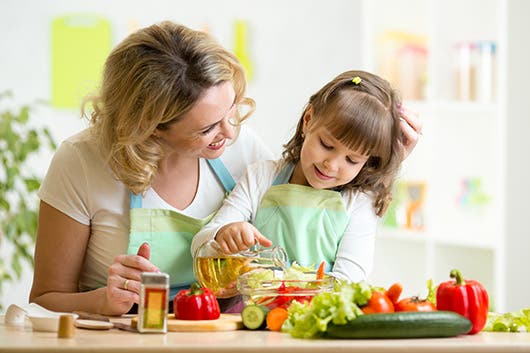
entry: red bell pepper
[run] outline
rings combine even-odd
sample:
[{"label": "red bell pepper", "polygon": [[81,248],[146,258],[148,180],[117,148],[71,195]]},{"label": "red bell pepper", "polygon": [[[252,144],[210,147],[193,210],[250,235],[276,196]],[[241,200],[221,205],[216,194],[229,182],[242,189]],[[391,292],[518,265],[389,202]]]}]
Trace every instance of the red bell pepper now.
[{"label": "red bell pepper", "polygon": [[173,305],[175,316],[175,318],[183,320],[214,320],[220,318],[220,308],[217,299],[211,290],[207,288],[201,288],[199,284],[194,283],[189,290],[182,290],[178,292],[174,299]]},{"label": "red bell pepper", "polygon": [[459,270],[451,270],[450,277],[455,279],[441,283],[438,287],[436,298],[438,310],[446,310],[453,311],[469,319],[472,324],[472,330],[467,334],[474,334],[480,332],[484,327],[486,323],[488,313],[489,303],[487,291],[478,281],[472,280],[464,280]]}]

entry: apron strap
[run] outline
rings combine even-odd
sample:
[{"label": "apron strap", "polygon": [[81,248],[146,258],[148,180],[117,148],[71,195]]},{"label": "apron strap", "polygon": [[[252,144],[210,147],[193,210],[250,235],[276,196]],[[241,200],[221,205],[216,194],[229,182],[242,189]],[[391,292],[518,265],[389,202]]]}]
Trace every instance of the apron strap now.
[{"label": "apron strap", "polygon": [[227,194],[231,192],[234,188],[236,184],[233,178],[228,170],[220,158],[215,159],[208,159],[206,160],[212,169],[214,173],[223,186]]},{"label": "apron strap", "polygon": [[130,207],[131,209],[136,208],[142,208],[142,195],[140,194],[135,194],[132,192],[130,192]]},{"label": "apron strap", "polygon": [[[219,157],[218,159],[208,160],[207,161],[216,176],[223,186],[227,194],[232,191],[236,184],[233,178],[228,170]],[[142,194],[135,194],[132,192],[130,192],[130,208],[142,208]]]},{"label": "apron strap", "polygon": [[272,184],[272,186],[286,184],[288,184],[290,177],[291,177],[295,167],[296,166],[292,163],[287,163],[280,172],[274,180]]}]

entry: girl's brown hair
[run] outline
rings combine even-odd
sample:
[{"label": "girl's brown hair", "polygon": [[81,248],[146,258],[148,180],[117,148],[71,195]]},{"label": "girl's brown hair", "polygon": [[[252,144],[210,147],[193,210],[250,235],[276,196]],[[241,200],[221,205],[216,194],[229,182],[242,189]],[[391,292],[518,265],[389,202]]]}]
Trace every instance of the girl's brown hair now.
[{"label": "girl's brown hair", "polygon": [[165,149],[161,142],[152,135],[155,129],[166,129],[190,110],[207,89],[227,81],[231,82],[235,91],[235,101],[238,106],[247,105],[246,114],[236,113],[236,126],[246,119],[254,110],[254,100],[244,97],[246,85],[243,69],[235,56],[223,48],[206,33],[193,30],[181,25],[166,21],[140,30],[130,35],[115,48],[106,60],[100,94],[88,98],[83,107],[84,116],[87,103],[91,104],[92,111],[90,117],[92,135],[99,143],[115,176],[135,193],[141,193],[148,189],[157,170],[159,161],[163,158]]},{"label": "girl's brown hair", "polygon": [[400,128],[400,113],[401,101],[397,93],[387,81],[375,75],[362,71],[348,71],[341,74],[328,83],[310,98],[303,112],[294,136],[284,147],[283,157],[288,162],[295,163],[299,162],[301,149],[304,141],[303,130],[303,118],[310,108],[312,112],[311,128],[324,127],[338,140],[349,148],[361,154],[370,156],[358,175],[350,182],[340,187],[341,190],[356,190],[372,193],[374,197],[374,208],[378,216],[382,216],[391,200],[392,182],[398,172],[403,153],[402,136]]}]

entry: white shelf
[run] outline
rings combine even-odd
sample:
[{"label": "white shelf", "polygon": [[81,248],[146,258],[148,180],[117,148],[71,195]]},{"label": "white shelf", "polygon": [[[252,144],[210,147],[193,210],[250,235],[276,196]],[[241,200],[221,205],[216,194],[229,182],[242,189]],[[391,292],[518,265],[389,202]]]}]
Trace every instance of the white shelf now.
[{"label": "white shelf", "polygon": [[[365,67],[386,78],[409,85],[404,74],[396,71],[410,66],[395,67],[394,72],[387,66],[397,62],[400,66],[407,57],[388,56],[390,64],[381,64],[381,53],[386,53],[406,37],[409,44],[420,48],[423,42],[427,49],[426,79],[421,90],[406,89],[405,92],[423,92],[423,98],[403,101],[407,108],[420,114],[424,127],[423,137],[413,153],[404,163],[399,181],[425,182],[426,186],[423,213],[425,226],[421,231],[380,227],[376,239],[376,256],[373,274],[369,280],[385,287],[395,281],[400,281],[412,292],[425,289],[425,281],[430,277],[436,282],[447,280],[449,272],[453,267],[459,268],[466,277],[480,280],[487,288],[497,310],[503,310],[506,304],[504,246],[507,238],[505,205],[506,191],[506,175],[503,168],[509,161],[504,133],[508,122],[505,102],[508,86],[500,79],[505,71],[507,11],[508,0],[364,0],[363,25]],[[496,41],[497,48],[491,72],[494,77],[491,100],[457,100],[456,43],[486,41]],[[461,196],[470,180],[478,183],[470,185],[479,188],[480,201],[468,203]]]}]

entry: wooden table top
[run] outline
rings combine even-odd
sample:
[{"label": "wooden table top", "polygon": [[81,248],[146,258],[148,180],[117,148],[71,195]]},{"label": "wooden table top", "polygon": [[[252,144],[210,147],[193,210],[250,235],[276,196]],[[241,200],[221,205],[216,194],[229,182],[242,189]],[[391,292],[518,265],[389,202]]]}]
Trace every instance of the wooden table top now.
[{"label": "wooden table top", "polygon": [[[6,326],[0,317],[0,352],[152,352],[170,352],[174,353],[195,352],[228,352],[233,353],[244,352],[263,353],[280,352],[302,352],[329,353],[352,352],[387,353],[398,352],[402,353],[449,352],[461,353],[516,352],[530,352],[530,333],[482,333],[471,336],[462,336],[453,338],[382,340],[342,340],[320,339],[310,340],[292,338],[289,334],[266,331],[250,331],[246,330],[217,332],[172,332],[165,334],[143,334],[115,329],[100,331],[96,330],[76,329],[74,338],[58,338],[55,332],[34,332],[29,322],[23,327]],[[122,323],[130,322],[130,318],[115,320]]]}]

